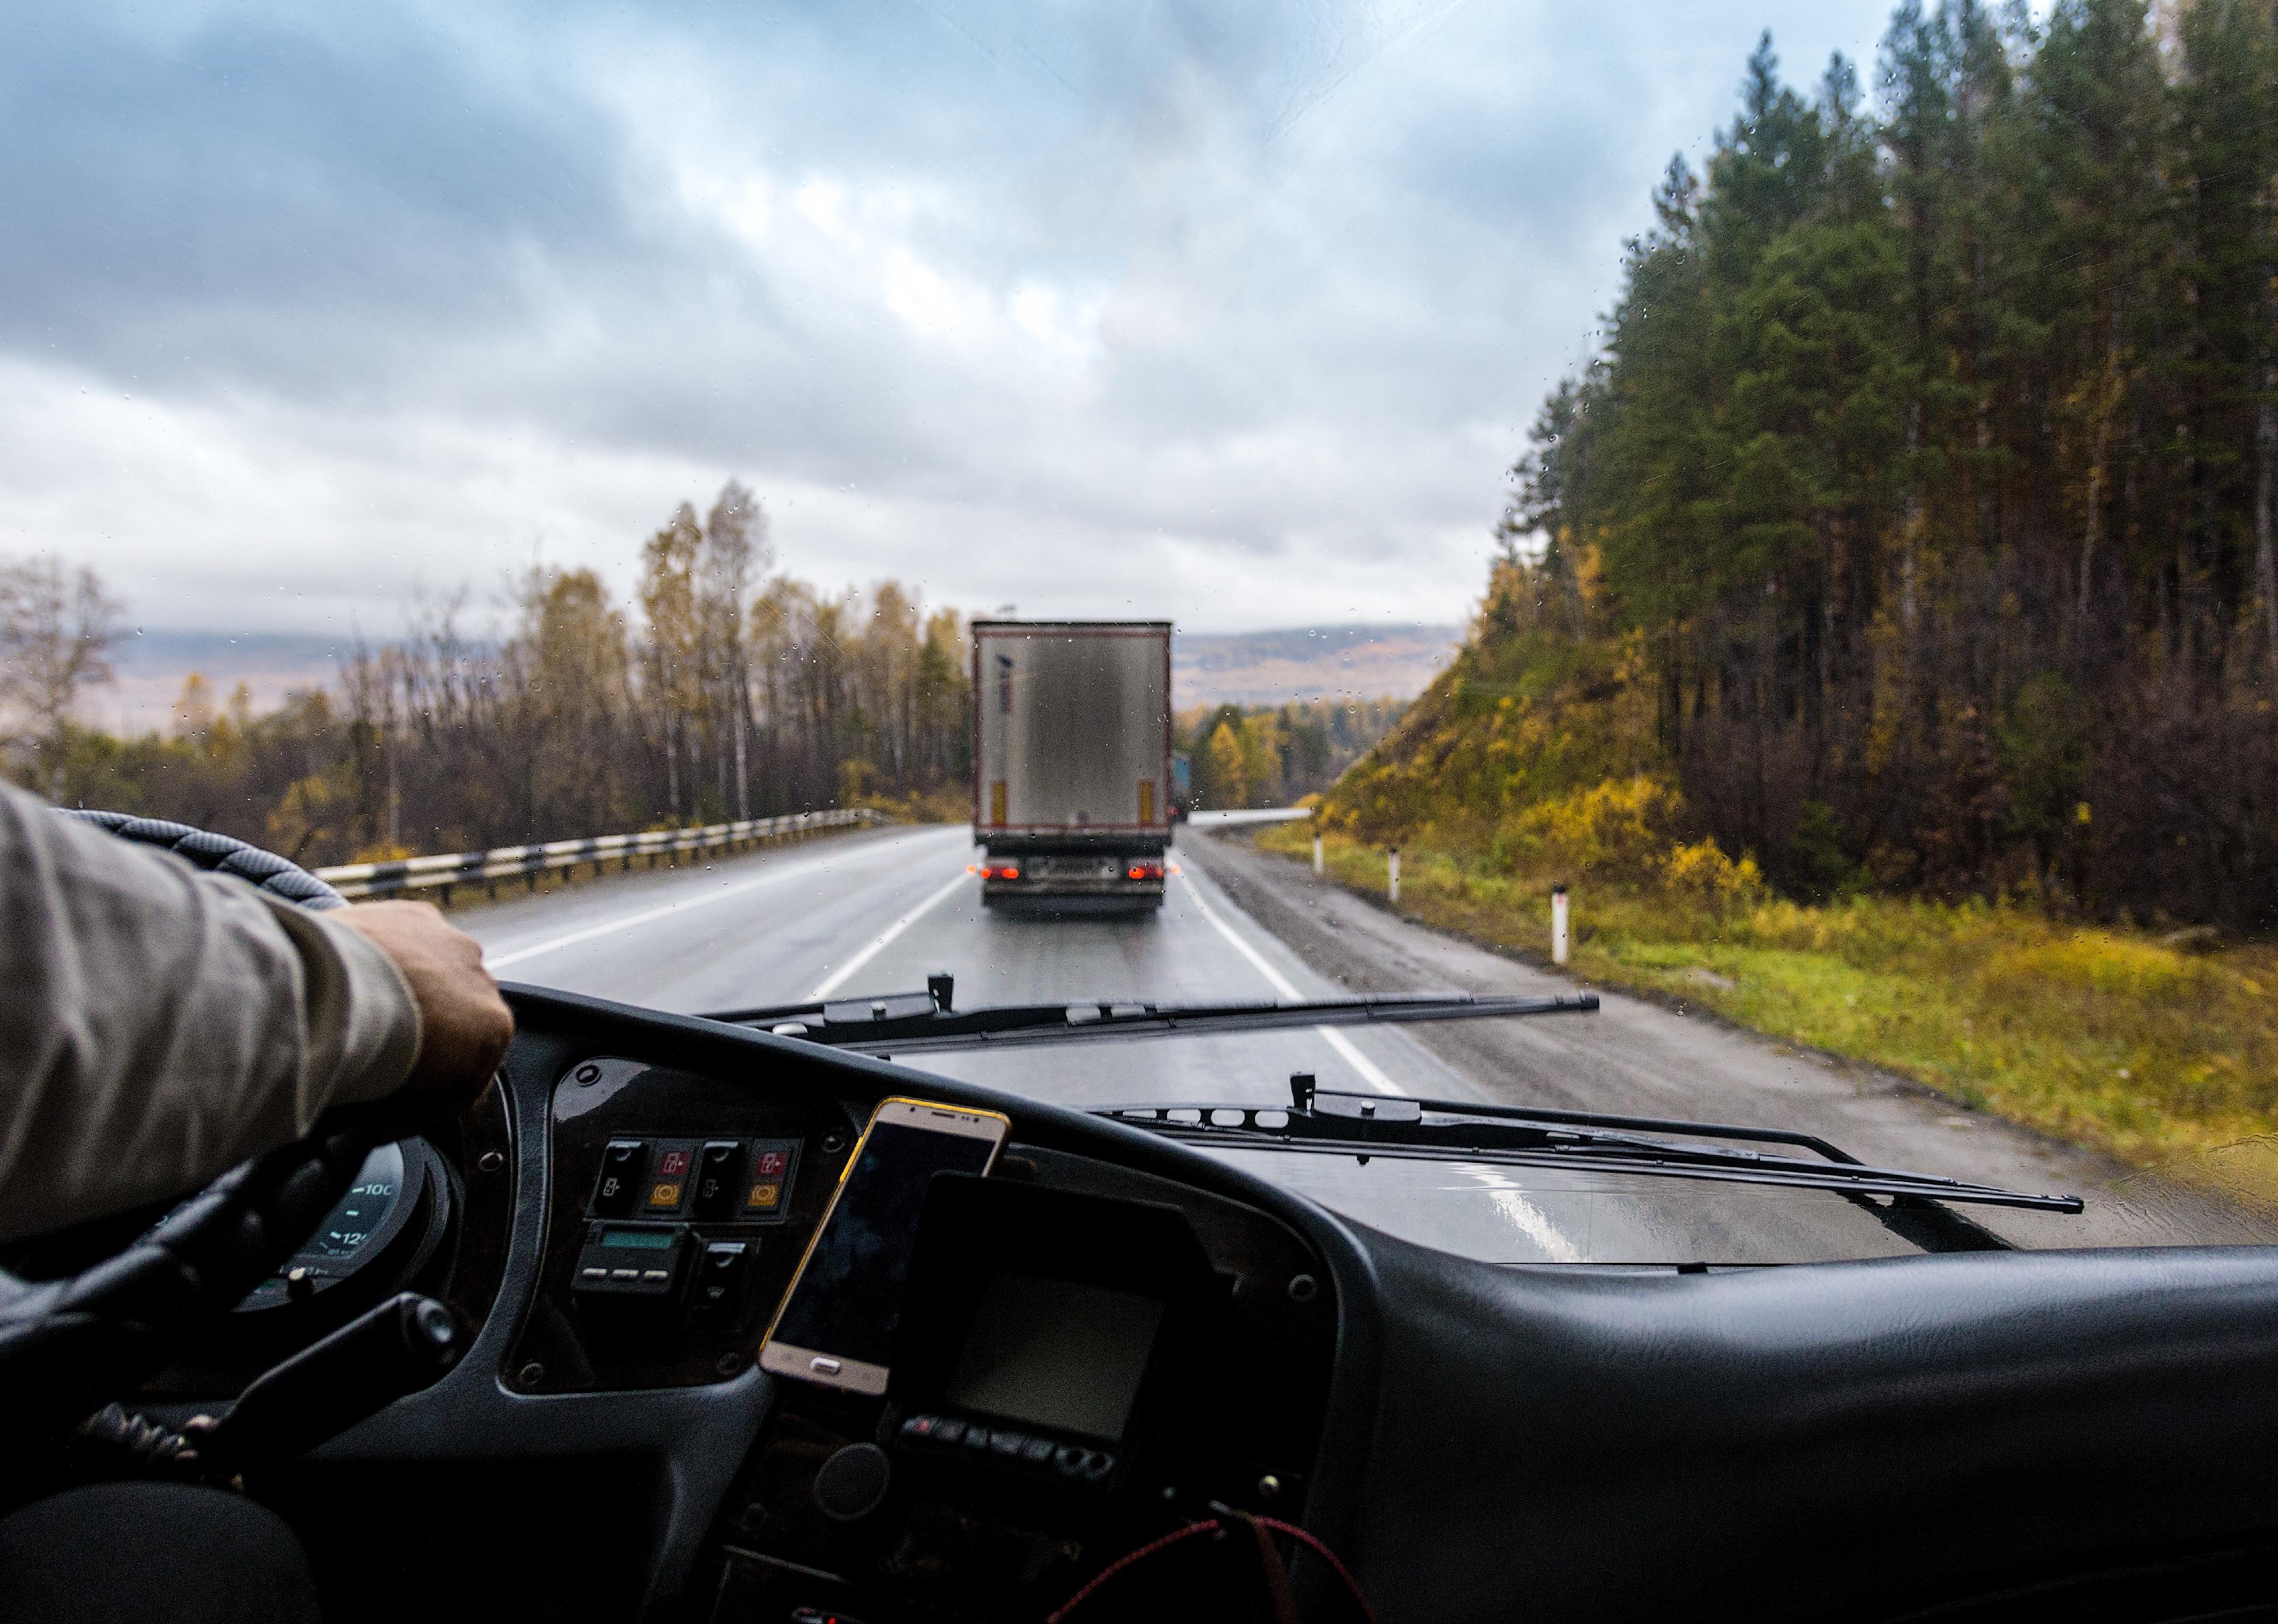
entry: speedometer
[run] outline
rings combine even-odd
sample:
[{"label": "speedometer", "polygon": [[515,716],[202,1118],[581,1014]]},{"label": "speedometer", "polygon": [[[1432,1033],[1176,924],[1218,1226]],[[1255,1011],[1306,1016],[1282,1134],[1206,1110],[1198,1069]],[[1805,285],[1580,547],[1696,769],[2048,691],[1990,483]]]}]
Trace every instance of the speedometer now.
[{"label": "speedometer", "polygon": [[415,1139],[378,1147],[369,1154],[350,1186],[292,1257],[236,1306],[238,1314],[258,1314],[310,1300],[367,1272],[385,1288],[419,1267],[440,1237],[448,1215],[448,1183],[437,1156],[424,1140]]},{"label": "speedometer", "polygon": [[369,1244],[391,1216],[400,1198],[403,1183],[403,1160],[400,1146],[390,1144],[372,1152],[360,1170],[355,1183],[327,1216],[297,1258],[340,1261],[354,1256]]}]

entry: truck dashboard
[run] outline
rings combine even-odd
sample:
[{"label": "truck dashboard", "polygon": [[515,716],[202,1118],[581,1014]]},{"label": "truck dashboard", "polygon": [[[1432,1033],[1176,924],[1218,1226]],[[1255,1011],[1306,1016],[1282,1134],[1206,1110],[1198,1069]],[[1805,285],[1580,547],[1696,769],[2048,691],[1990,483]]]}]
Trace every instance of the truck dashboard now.
[{"label": "truck dashboard", "polygon": [[[313,1554],[329,1617],[516,1618],[883,1624],[1282,1617],[1399,1620],[1715,1614],[1743,1595],[1756,1617],[2185,1619],[2264,1594],[2278,1522],[2259,1464],[2278,1436],[2278,1268],[2263,1250],[1948,1254],[1756,1269],[1488,1265],[1405,1243],[1334,1216],[1219,1155],[1124,1125],[761,1031],[516,987],[519,1031],[498,1086],[363,1186],[370,1233],[287,1269],[281,1298],[235,1314],[132,1398],[145,1414],[179,1425],[363,1305],[413,1289],[448,1305],[469,1340],[450,1370],[306,1452],[248,1467],[244,1489],[284,1513]],[[1012,1131],[990,1176],[936,1178],[913,1246],[889,1389],[869,1397],[768,1375],[754,1355],[866,1120],[890,1094],[1004,1112]]]}]

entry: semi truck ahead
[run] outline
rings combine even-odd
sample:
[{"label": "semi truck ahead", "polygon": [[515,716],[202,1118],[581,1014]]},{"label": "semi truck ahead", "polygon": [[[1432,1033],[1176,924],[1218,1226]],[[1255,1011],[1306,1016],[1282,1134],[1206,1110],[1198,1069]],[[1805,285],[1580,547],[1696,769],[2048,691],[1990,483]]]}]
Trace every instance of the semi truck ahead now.
[{"label": "semi truck ahead", "polygon": [[1155,908],[1164,900],[1166,854],[1172,840],[1171,624],[1164,621],[988,621],[973,623],[975,728],[974,825],[987,856],[982,867],[984,905],[1032,898],[1072,910]]}]

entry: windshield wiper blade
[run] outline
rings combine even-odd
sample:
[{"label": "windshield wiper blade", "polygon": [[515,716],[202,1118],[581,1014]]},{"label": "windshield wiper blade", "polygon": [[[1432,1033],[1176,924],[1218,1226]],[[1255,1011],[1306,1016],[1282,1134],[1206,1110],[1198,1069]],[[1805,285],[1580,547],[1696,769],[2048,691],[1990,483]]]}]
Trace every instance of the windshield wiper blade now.
[{"label": "windshield wiper blade", "polygon": [[[1242,1104],[1148,1104],[1089,1108],[1091,1113],[1177,1140],[1226,1148],[1543,1167],[1577,1167],[1654,1176],[1831,1190],[1849,1196],[1880,1196],[1898,1201],[1970,1203],[2072,1214],[2084,1210],[2078,1196],[2036,1193],[1915,1171],[1868,1166],[1818,1138],[1790,1131],[1402,1097],[1313,1092],[1306,1080],[1293,1079],[1293,1103],[1287,1108]],[[1701,1138],[1781,1144],[1816,1152],[1822,1161],[1699,1141]],[[1661,1139],[1655,1133],[1687,1134],[1693,1139]]]},{"label": "windshield wiper blade", "polygon": [[1398,995],[1311,1002],[1169,1004],[1138,1000],[1067,1002],[952,1010],[946,976],[933,978],[928,992],[841,999],[715,1013],[705,1018],[752,1025],[855,1052],[891,1056],[1173,1035],[1195,1035],[1311,1027],[1587,1013],[1599,1009],[1597,995],[1586,994],[1527,998],[1459,994]]}]

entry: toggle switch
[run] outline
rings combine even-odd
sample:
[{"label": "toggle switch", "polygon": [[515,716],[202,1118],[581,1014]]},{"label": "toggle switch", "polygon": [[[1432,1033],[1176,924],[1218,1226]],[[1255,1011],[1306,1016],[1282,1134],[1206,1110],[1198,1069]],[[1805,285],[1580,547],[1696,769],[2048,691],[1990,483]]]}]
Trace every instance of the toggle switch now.
[{"label": "toggle switch", "polygon": [[743,1195],[743,1168],[745,1147],[742,1140],[707,1141],[701,1148],[695,1176],[695,1216],[715,1222],[733,1217]]},{"label": "toggle switch", "polygon": [[610,1140],[603,1153],[600,1171],[592,1200],[592,1210],[600,1216],[623,1216],[630,1211],[636,1195],[644,1186],[648,1154],[647,1142],[637,1140]]}]

